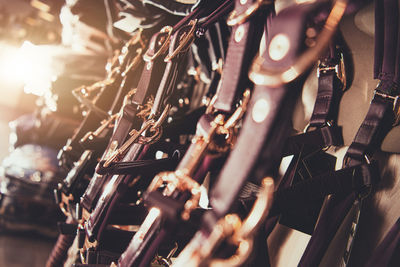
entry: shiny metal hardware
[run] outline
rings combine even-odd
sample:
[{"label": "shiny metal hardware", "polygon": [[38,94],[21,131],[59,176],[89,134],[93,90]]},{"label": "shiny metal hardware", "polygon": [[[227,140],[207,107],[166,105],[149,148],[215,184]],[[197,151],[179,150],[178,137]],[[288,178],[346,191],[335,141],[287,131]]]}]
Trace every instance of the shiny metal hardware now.
[{"label": "shiny metal hardware", "polygon": [[72,215],[70,211],[70,201],[73,201],[74,199],[72,195],[73,194],[65,195],[62,191],[61,194],[61,200],[59,204],[60,209],[63,213],[64,215],[68,217],[72,217]]},{"label": "shiny metal hardware", "polygon": [[128,104],[130,104],[133,102],[131,101],[133,96],[136,94],[137,88],[133,88],[135,89],[131,89],[124,97],[122,106],[124,106]]},{"label": "shiny metal hardware", "polygon": [[[166,257],[158,256],[156,256],[154,265],[155,264],[161,266],[168,267],[172,265],[172,261],[171,259],[174,254],[175,254],[178,249],[178,245],[175,241],[175,245],[174,248],[170,251]],[[153,267],[153,264],[152,265]]]},{"label": "shiny metal hardware", "polygon": [[167,35],[164,40],[160,40],[163,42],[160,48],[155,52],[153,56],[148,55],[148,53],[145,53],[143,57],[144,61],[148,62],[152,61],[158,57],[166,52],[170,43],[170,39],[172,35],[173,31],[173,27],[169,26],[164,26],[160,31],[160,33],[167,33]]},{"label": "shiny metal hardware", "polygon": [[339,22],[344,14],[347,6],[348,0],[337,0],[334,4],[322,30],[317,38],[314,46],[308,49],[301,55],[298,58],[292,65],[284,69],[269,68],[264,66],[264,59],[259,55],[253,63],[253,64],[249,73],[249,79],[258,85],[262,85],[272,87],[278,87],[284,84],[286,84],[298,78],[302,74],[315,62],[326,47],[331,39]]},{"label": "shiny metal hardware", "polygon": [[340,59],[339,63],[333,66],[327,66],[320,62],[318,63],[317,74],[318,79],[322,73],[325,73],[329,71],[335,71],[337,78],[341,81],[342,85],[342,89],[343,91],[346,90],[347,86],[347,83],[345,66],[343,53],[340,53]]},{"label": "shiny metal hardware", "polygon": [[190,217],[190,213],[197,207],[200,200],[201,192],[201,187],[198,182],[197,182],[191,178],[200,162],[201,162],[210,143],[219,126],[221,126],[224,118],[222,114],[217,116],[212,123],[211,129],[204,135],[198,135],[193,139],[192,144],[184,159],[182,161],[175,172],[163,172],[155,176],[152,182],[149,186],[147,190],[151,192],[156,190],[165,184],[164,195],[170,196],[177,190],[182,191],[180,192],[186,191],[190,192],[192,196],[185,204],[181,216],[183,220],[188,220]]},{"label": "shiny metal hardware", "polygon": [[[242,222],[239,216],[235,214],[228,214],[217,223],[210,234],[205,241],[200,244],[188,244],[188,250],[184,249],[177,259],[178,266],[190,263],[190,266],[210,266],[214,267],[231,266],[241,266],[248,258],[252,250],[254,242],[254,237],[264,222],[268,214],[271,207],[274,189],[274,180],[270,177],[265,177],[262,182],[262,187],[255,203],[247,218]],[[218,247],[225,240],[238,248],[231,257],[224,259],[219,259],[213,258],[213,254]]]},{"label": "shiny metal hardware", "polygon": [[197,19],[193,20],[191,20],[188,25],[191,26],[190,30],[182,35],[181,40],[179,40],[179,44],[177,48],[171,53],[170,53],[165,57],[164,61],[166,62],[170,61],[174,58],[181,52],[186,48],[188,48],[190,44],[194,41],[195,32],[197,24]]},{"label": "shiny metal hardware", "polygon": [[[225,134],[232,135],[231,129],[232,130],[243,116],[245,112],[250,99],[250,91],[248,88],[243,95],[242,103],[235,111],[228,120],[224,121],[224,116],[220,114],[216,116],[211,125],[212,126],[207,133],[195,136],[192,141],[192,145],[183,159],[175,172],[164,172],[157,175],[149,186],[148,189],[149,192],[156,190],[165,184],[164,195],[170,196],[177,190],[182,191],[189,191],[192,196],[185,204],[181,216],[183,220],[188,220],[192,211],[197,208],[200,200],[201,192],[201,186],[196,181],[191,178],[200,162],[204,158],[206,150],[211,148],[213,138],[215,134]],[[230,139],[226,140],[228,144]]]},{"label": "shiny metal hardware", "polygon": [[[217,135],[223,136],[224,143],[212,142],[209,147],[209,152],[215,154],[221,154],[225,153],[231,149],[236,141],[237,135],[237,129],[235,128],[238,123],[243,117],[247,109],[250,99],[250,90],[246,89],[242,97],[241,103],[233,113],[221,126],[217,128]],[[213,108],[208,107],[210,108],[209,112],[213,112]]]},{"label": "shiny metal hardware", "polygon": [[72,93],[78,100],[82,98],[82,97],[87,98],[90,96],[88,95],[92,93],[95,91],[99,90],[104,87],[112,84],[115,80],[114,78],[105,78],[107,79],[96,82],[89,86],[81,86],[77,88],[72,90]]},{"label": "shiny metal hardware", "polygon": [[121,74],[122,77],[124,77],[132,70],[136,69],[139,65],[141,62],[143,50],[142,48],[138,48],[136,51],[136,55],[134,59],[132,61],[125,69]]},{"label": "shiny metal hardware", "polygon": [[239,25],[236,29],[236,30],[234,34],[234,38],[235,42],[239,43],[243,38],[245,33],[245,30],[243,25]]},{"label": "shiny metal hardware", "polygon": [[80,140],[80,142],[86,142],[87,139],[91,140],[95,137],[98,137],[105,129],[109,127],[111,123],[119,117],[119,113],[117,113],[111,116],[106,120],[101,121],[101,126],[94,131],[95,132],[90,131],[85,134]]},{"label": "shiny metal hardware", "polygon": [[234,127],[235,126],[236,126],[239,121],[244,115],[247,109],[248,103],[249,103],[251,94],[249,89],[247,89],[243,94],[242,103],[235,111],[227,121],[225,122],[224,127],[225,129],[229,129]]},{"label": "shiny metal hardware", "polygon": [[255,103],[252,109],[252,118],[256,123],[260,123],[264,121],[267,117],[269,113],[271,108],[271,104],[269,100],[270,99],[263,98],[259,98]]},{"label": "shiny metal hardware", "polygon": [[285,34],[281,33],[274,36],[270,43],[268,51],[269,55],[270,58],[275,61],[279,61],[283,59],[288,53],[290,49],[291,44],[290,42],[290,38]]},{"label": "shiny metal hardware", "polygon": [[[266,218],[272,205],[273,194],[274,190],[274,180],[270,177],[265,177],[262,182],[262,188],[254,205],[247,218],[241,223],[235,223],[233,233],[229,240],[232,244],[237,245],[237,250],[234,255],[226,259],[210,259],[209,265],[213,267],[222,266],[240,266],[250,257],[254,242],[254,238],[258,230],[262,225]],[[236,214],[231,216],[237,216]]]},{"label": "shiny metal hardware", "polygon": [[217,99],[217,94],[215,94],[211,99],[208,104],[207,108],[205,112],[207,114],[211,114],[214,110],[214,105]]},{"label": "shiny metal hardware", "polygon": [[391,125],[395,126],[399,124],[400,120],[400,105],[399,96],[392,96],[381,92],[375,89],[373,98],[374,100],[376,96],[378,96],[384,99],[388,99],[392,101],[393,101],[393,107],[392,107],[394,114],[394,123]]},{"label": "shiny metal hardware", "polygon": [[185,157],[175,172],[160,173],[160,174],[156,176],[148,190],[151,191],[158,189],[164,182],[168,184],[165,191],[165,195],[170,195],[177,189],[181,191],[190,191],[193,197],[185,203],[184,210],[182,213],[182,217],[185,221],[189,219],[191,211],[197,207],[200,199],[201,191],[200,185],[195,181],[191,177],[204,156],[206,150],[208,149],[213,150],[213,138],[215,134],[223,134],[229,137],[226,141],[226,145],[230,148],[233,136],[232,130],[243,116],[250,100],[250,91],[248,88],[243,95],[242,103],[235,111],[228,120],[224,121],[224,116],[220,114],[216,116],[212,123],[212,127],[206,134],[194,136],[192,143],[196,146],[188,151],[190,158]]},{"label": "shiny metal hardware", "polygon": [[129,47],[136,44],[140,43],[141,47],[142,48],[138,48],[142,50],[146,47],[146,43],[145,38],[142,34],[143,30],[141,29],[139,29],[135,35],[129,40],[125,44],[121,49],[119,54],[117,57],[118,61],[120,66],[124,65],[124,64],[128,57],[127,57],[129,53]]},{"label": "shiny metal hardware", "polygon": [[[145,121],[142,125],[140,130],[133,129],[129,134],[131,136],[126,142],[122,144],[120,148],[119,148],[108,157],[103,165],[105,167],[107,167],[118,158],[124,155],[131,145],[140,139],[140,143],[150,143],[156,140],[160,137],[161,133],[161,125],[165,120],[172,105],[168,104],[164,109],[158,120],[151,118]],[[147,130],[154,133],[152,136],[148,137],[142,136]]]},{"label": "shiny metal hardware", "polygon": [[274,3],[274,1],[270,0],[258,0],[248,8],[245,12],[238,14],[234,10],[229,16],[227,22],[228,26],[233,26],[244,23],[245,22],[253,16],[257,10],[259,10],[262,6],[266,5],[270,5]]},{"label": "shiny metal hardware", "polygon": [[[141,57],[145,46],[145,41],[144,41],[140,30],[135,36],[130,39],[120,51],[116,54],[112,60],[106,67],[109,71],[107,77],[103,80],[96,82],[89,86],[82,86],[75,89],[72,92],[75,98],[84,105],[100,114],[107,115],[107,112],[104,111],[96,106],[95,103],[99,95],[97,93],[93,99],[89,99],[91,94],[113,84],[116,80],[116,76],[120,75],[124,78],[128,73],[128,72],[136,68],[140,65],[141,61]],[[136,56],[132,60],[132,61],[129,65],[125,67],[125,70],[121,73],[122,69],[121,69],[128,57],[127,57],[129,50],[129,46],[136,44],[136,43],[140,43],[141,47],[136,50]]]},{"label": "shiny metal hardware", "polygon": [[149,192],[156,190],[164,184],[166,184],[166,187],[164,191],[164,195],[171,196],[177,189],[181,192],[187,191],[191,193],[191,197],[185,204],[181,216],[184,221],[188,220],[192,211],[197,208],[200,200],[201,193],[200,184],[187,175],[183,172],[178,170],[174,172],[166,172],[158,174],[153,180],[148,189]]},{"label": "shiny metal hardware", "polygon": [[[191,196],[185,203],[181,214],[181,218],[186,221],[190,218],[191,212],[199,206],[200,199],[203,187],[196,181],[191,178],[204,157],[209,146],[218,130],[224,127],[224,117],[221,113],[215,116],[215,117],[210,126],[206,132],[198,130],[197,134],[192,140],[192,144],[177,168],[176,172],[165,172],[157,174],[147,189],[148,193],[157,190],[162,186],[164,186],[163,193],[166,196],[171,196],[178,191],[183,192],[183,191],[190,192]],[[161,210],[153,206],[150,210],[144,222],[141,226],[139,230],[134,236],[131,243],[135,247],[139,247],[142,243],[146,235],[152,227],[158,227],[154,224],[162,215]],[[225,131],[235,126],[235,123],[242,117],[248,102],[250,92],[246,91],[241,107],[237,110],[227,124]]]}]

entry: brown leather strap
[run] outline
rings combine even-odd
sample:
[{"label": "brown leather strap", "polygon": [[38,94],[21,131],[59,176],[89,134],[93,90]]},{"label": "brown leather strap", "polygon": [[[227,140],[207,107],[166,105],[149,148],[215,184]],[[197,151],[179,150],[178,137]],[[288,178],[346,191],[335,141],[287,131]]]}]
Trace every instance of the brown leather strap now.
[{"label": "brown leather strap", "polygon": [[[233,112],[236,97],[241,95],[241,92],[248,88],[251,84],[248,78],[248,71],[254,57],[257,52],[261,37],[264,31],[264,28],[259,26],[264,25],[265,21],[266,11],[264,12],[258,12],[252,19],[247,22],[237,25],[232,28],[232,32],[229,43],[226,60],[223,66],[223,71],[220,90],[217,91],[217,99],[214,105],[215,109],[229,113]],[[246,1],[245,4],[241,4],[241,1],[235,1],[235,12],[240,14],[249,8],[255,1]]]}]

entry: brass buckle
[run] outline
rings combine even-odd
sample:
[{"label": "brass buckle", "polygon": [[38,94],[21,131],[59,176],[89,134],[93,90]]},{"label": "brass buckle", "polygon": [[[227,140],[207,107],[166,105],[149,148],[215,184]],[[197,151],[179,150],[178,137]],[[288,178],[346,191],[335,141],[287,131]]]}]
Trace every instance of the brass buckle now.
[{"label": "brass buckle", "polygon": [[172,260],[171,260],[173,255],[175,254],[178,249],[178,245],[175,241],[175,245],[173,249],[170,251],[166,257],[159,256],[157,255],[154,260],[154,264],[161,266],[167,267],[171,265],[172,264]]},{"label": "brass buckle", "polygon": [[139,29],[139,30],[131,39],[126,42],[124,46],[120,49],[120,53],[117,56],[118,61],[120,66],[124,64],[128,54],[129,54],[129,47],[136,44],[140,43],[141,48],[138,49],[144,49],[146,45],[145,43],[146,43],[144,36],[142,35],[143,29]]},{"label": "brass buckle", "polygon": [[217,115],[217,116],[212,123],[211,129],[204,135],[198,135],[192,140],[193,144],[187,153],[191,157],[187,160],[183,160],[175,172],[164,172],[157,174],[147,189],[150,192],[155,191],[163,185],[166,185],[163,194],[170,197],[176,190],[182,191],[189,191],[192,196],[185,204],[181,216],[184,221],[188,220],[192,211],[197,207],[200,200],[201,192],[201,186],[196,181],[191,178],[196,168],[202,159],[206,150],[210,143],[212,138],[216,132],[218,127],[222,125],[223,119],[223,115]]},{"label": "brass buckle", "polygon": [[137,68],[141,62],[142,55],[143,51],[143,48],[138,48],[136,51],[137,54],[130,64],[129,64],[121,74],[122,77],[125,77],[128,73],[129,72]]},{"label": "brass buckle", "polygon": [[249,89],[247,89],[243,94],[242,103],[235,111],[227,121],[225,122],[224,127],[224,128],[228,129],[234,127],[243,116],[247,108],[248,104],[249,103],[251,94]]},{"label": "brass buckle", "polygon": [[61,193],[61,200],[59,204],[60,209],[63,213],[64,215],[68,217],[72,217],[72,215],[70,211],[70,204],[69,202],[74,200],[72,194],[66,195],[62,192]]},{"label": "brass buckle", "polygon": [[109,126],[113,121],[119,117],[119,113],[116,113],[108,118],[108,119],[101,121],[101,124],[94,132],[90,131],[85,134],[81,139],[80,141],[81,143],[86,142],[87,139],[92,140],[93,140],[94,137],[98,137],[105,129],[109,127]]},{"label": "brass buckle", "polygon": [[256,11],[260,8],[265,5],[270,5],[274,3],[274,1],[270,0],[258,0],[248,8],[245,12],[238,14],[234,11],[230,14],[227,20],[227,25],[229,26],[233,26],[244,23],[245,22],[254,15]]},{"label": "brass buckle", "polygon": [[273,194],[274,190],[274,180],[270,177],[265,177],[262,182],[262,188],[253,207],[248,216],[242,223],[236,223],[234,229],[232,236],[230,238],[230,242],[237,245],[237,250],[235,254],[226,259],[210,259],[210,266],[241,266],[249,257],[252,251],[255,236],[258,230],[265,220],[272,205]]},{"label": "brass buckle", "polygon": [[[274,180],[270,177],[265,177],[262,182],[262,187],[254,204],[247,218],[242,222],[238,215],[234,214],[229,214],[220,220],[218,222],[211,233],[208,237],[205,243],[199,244],[197,249],[189,248],[192,251],[188,253],[185,250],[181,252],[182,257],[188,257],[185,259],[178,257],[177,261],[186,262],[186,263],[190,262],[190,266],[241,266],[248,258],[252,250],[254,241],[254,237],[268,215],[272,203],[274,188]],[[231,257],[224,259],[219,259],[213,258],[213,253],[224,240],[226,240],[237,247],[237,249]]]},{"label": "brass buckle", "polygon": [[308,49],[290,66],[288,68],[279,70],[274,68],[265,68],[263,65],[265,60],[259,55],[255,60],[249,72],[249,77],[255,84],[273,87],[277,87],[291,82],[296,79],[302,74],[315,62],[326,47],[331,39],[339,22],[344,14],[346,9],[348,0],[336,0],[322,30],[317,39],[314,46]]},{"label": "brass buckle", "polygon": [[[158,120],[151,118],[145,121],[142,125],[140,130],[133,129],[129,134],[131,136],[126,142],[122,144],[120,148],[113,152],[108,158],[102,166],[107,167],[118,158],[125,154],[126,152],[133,143],[139,140],[140,143],[147,144],[153,142],[157,140],[161,137],[162,132],[161,125],[165,120],[169,112],[171,105],[167,104],[163,111]],[[142,136],[147,130],[154,133],[152,136],[148,137]]]},{"label": "brass buckle", "polygon": [[78,100],[83,97],[86,98],[88,98],[90,93],[95,92],[93,91],[99,90],[104,87],[112,84],[115,80],[114,78],[105,78],[107,79],[96,82],[89,86],[81,86],[72,90],[72,93]]},{"label": "brass buckle", "polygon": [[147,52],[144,54],[143,59],[147,62],[152,61],[159,56],[165,53],[168,48],[169,42],[170,44],[170,39],[172,35],[173,29],[173,27],[169,26],[164,26],[160,31],[160,33],[167,33],[167,35],[163,41],[163,42],[160,48],[153,56],[149,56]]},{"label": "brass buckle", "polygon": [[392,96],[381,92],[377,90],[374,91],[373,99],[375,99],[376,96],[378,96],[384,99],[388,99],[392,101],[393,101],[393,107],[392,107],[394,114],[395,119],[393,124],[391,125],[394,126],[395,126],[399,124],[400,120],[400,107],[399,96]]},{"label": "brass buckle", "polygon": [[212,126],[207,133],[200,135],[196,135],[192,140],[193,145],[186,154],[191,156],[188,159],[184,158],[175,172],[163,172],[157,175],[149,186],[148,189],[149,192],[155,191],[163,185],[167,185],[164,190],[164,195],[170,196],[177,190],[182,191],[189,191],[192,196],[185,204],[181,216],[183,220],[188,220],[192,211],[198,206],[200,199],[202,188],[196,181],[191,178],[198,165],[204,156],[204,152],[209,149],[215,134],[225,134],[232,135],[231,130],[243,116],[247,107],[250,97],[250,90],[248,89],[244,92],[242,103],[235,111],[228,120],[224,121],[224,116],[220,114],[216,116],[212,124]]},{"label": "brass buckle", "polygon": [[197,19],[194,19],[189,22],[188,26],[191,26],[190,30],[182,36],[180,41],[179,39],[179,44],[177,48],[171,53],[170,53],[165,57],[164,61],[167,62],[171,61],[174,58],[182,51],[190,45],[194,40],[194,36],[197,24]]},{"label": "brass buckle", "polygon": [[155,191],[159,188],[164,184],[166,185],[163,195],[170,196],[177,190],[181,192],[187,191],[191,193],[192,197],[184,203],[184,210],[182,211],[181,218],[186,221],[190,218],[191,213],[198,205],[200,200],[201,192],[201,185],[183,172],[178,170],[174,172],[163,172],[157,175],[153,180],[148,189],[149,192]]},{"label": "brass buckle", "polygon": [[319,78],[321,74],[322,73],[326,73],[330,71],[335,71],[337,78],[341,81],[342,85],[342,89],[343,91],[347,88],[346,73],[345,69],[344,58],[343,53],[340,53],[340,59],[338,64],[331,66],[333,65],[326,65],[319,61],[317,71],[317,77]]}]

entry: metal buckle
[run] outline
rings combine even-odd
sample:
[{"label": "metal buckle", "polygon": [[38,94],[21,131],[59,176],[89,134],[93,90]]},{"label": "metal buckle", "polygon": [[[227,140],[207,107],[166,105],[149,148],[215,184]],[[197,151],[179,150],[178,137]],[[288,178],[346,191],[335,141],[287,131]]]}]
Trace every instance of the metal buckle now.
[{"label": "metal buckle", "polygon": [[340,59],[338,64],[334,65],[326,65],[320,61],[319,60],[317,71],[317,77],[319,78],[321,74],[322,73],[326,73],[330,71],[335,71],[337,78],[341,81],[342,85],[342,90],[344,91],[347,87],[346,73],[345,69],[344,58],[343,53],[340,53]]},{"label": "metal buckle", "polygon": [[[70,201],[73,201],[74,199],[72,195],[73,194],[65,195],[62,191],[61,194],[61,200],[59,204],[60,209],[63,213],[64,215],[68,217],[72,217],[72,215],[70,211]],[[60,190],[62,189],[60,188],[59,188]]]},{"label": "metal buckle", "polygon": [[185,204],[181,216],[183,220],[189,220],[191,211],[197,207],[200,200],[201,192],[201,186],[196,181],[191,178],[196,168],[202,159],[206,150],[210,143],[212,138],[216,132],[218,127],[222,125],[224,117],[223,115],[217,115],[212,124],[212,126],[208,132],[204,135],[197,135],[193,140],[193,145],[189,152],[193,152],[189,154],[190,158],[188,160],[182,161],[175,172],[163,172],[155,176],[152,182],[149,186],[147,190],[151,192],[156,190],[165,184],[166,186],[163,195],[170,196],[177,190],[182,191],[189,191],[192,196]]},{"label": "metal buckle", "polygon": [[[158,120],[151,118],[145,121],[142,125],[140,130],[133,129],[129,134],[131,136],[126,142],[122,144],[120,148],[113,152],[108,158],[102,166],[107,167],[118,158],[125,154],[128,149],[132,144],[138,140],[140,140],[140,143],[147,144],[153,142],[157,140],[161,137],[162,130],[161,129],[161,125],[165,120],[169,112],[171,105],[167,104],[163,111]],[[147,130],[154,133],[152,136],[148,137],[142,136]]]},{"label": "metal buckle", "polygon": [[80,140],[81,143],[85,142],[87,139],[92,140],[93,140],[94,137],[98,137],[105,129],[109,127],[109,126],[113,121],[119,117],[119,113],[117,113],[111,116],[106,120],[101,121],[101,124],[94,132],[90,131],[85,134]]},{"label": "metal buckle", "polygon": [[393,106],[394,118],[395,116],[394,122],[391,126],[395,126],[399,124],[400,120],[400,107],[399,96],[392,96],[381,92],[377,90],[374,91],[373,99],[375,99],[376,96],[378,96],[384,99],[388,99],[392,101],[393,101]]},{"label": "metal buckle", "polygon": [[254,62],[249,73],[249,77],[255,84],[273,87],[278,87],[283,84],[287,84],[295,80],[302,74],[315,62],[326,47],[331,39],[339,22],[344,14],[346,9],[348,0],[336,0],[322,30],[318,37],[314,46],[308,49],[301,55],[298,58],[291,66],[282,70],[278,70],[275,68],[267,68],[263,66],[265,60],[259,55]]},{"label": "metal buckle", "polygon": [[143,51],[143,48],[138,48],[136,51],[137,54],[130,64],[129,64],[121,74],[122,77],[125,77],[128,73],[130,71],[137,68],[141,62],[142,55]]},{"label": "metal buckle", "polygon": [[182,191],[187,191],[191,193],[191,198],[184,203],[184,208],[180,217],[185,221],[189,219],[192,211],[198,207],[202,190],[202,186],[197,182],[191,178],[204,156],[206,150],[210,148],[210,145],[215,134],[222,134],[229,133],[230,131],[243,116],[250,98],[250,91],[246,90],[244,94],[241,106],[239,106],[229,119],[225,123],[223,114],[218,114],[211,123],[211,126],[206,133],[197,134],[193,139],[191,146],[175,172],[163,172],[156,175],[146,191],[150,192],[154,191],[164,185],[165,185],[163,194],[166,196],[170,196],[177,190]]},{"label": "metal buckle", "polygon": [[[189,254],[189,258],[187,262],[191,262],[191,266],[201,266],[205,265],[210,266],[241,266],[247,260],[251,253],[254,242],[254,237],[258,230],[265,220],[271,207],[274,189],[274,180],[270,177],[265,177],[262,182],[262,187],[255,203],[247,218],[242,222],[238,215],[234,214],[229,214],[219,221],[205,242],[196,250]],[[219,259],[213,258],[213,253],[224,240],[226,240],[237,247],[237,249],[231,257],[224,259]],[[180,254],[185,255],[185,250]]]},{"label": "metal buckle", "polygon": [[147,52],[144,54],[143,59],[147,62],[152,61],[156,58],[165,53],[168,48],[169,42],[170,44],[170,39],[172,35],[173,29],[173,27],[169,26],[164,26],[160,31],[160,33],[167,33],[167,35],[164,40],[160,40],[163,41],[163,42],[161,46],[158,51],[157,50],[153,56],[149,56]]},{"label": "metal buckle", "polygon": [[191,193],[192,197],[188,200],[186,202],[184,206],[184,210],[182,211],[181,218],[186,221],[190,218],[191,213],[198,205],[200,200],[201,192],[201,188],[200,184],[184,173],[183,171],[178,170],[174,172],[164,172],[157,175],[153,180],[148,189],[149,192],[155,191],[159,188],[164,184],[166,185],[163,195],[170,196],[177,190],[181,192],[187,191]]},{"label": "metal buckle", "polygon": [[120,66],[124,64],[126,60],[129,53],[129,47],[136,44],[140,43],[140,44],[143,50],[144,49],[146,41],[143,40],[143,34],[142,36],[143,29],[139,29],[135,35],[129,40],[125,44],[120,50],[120,52],[117,57]]},{"label": "metal buckle", "polygon": [[170,61],[174,58],[182,51],[190,45],[194,40],[195,32],[197,24],[198,19],[194,19],[189,22],[188,26],[191,26],[190,30],[182,36],[180,41],[179,39],[179,44],[177,48],[171,53],[170,53],[165,57],[164,61],[166,62]]},{"label": "metal buckle", "polygon": [[234,11],[230,14],[227,20],[227,25],[229,26],[233,26],[244,23],[245,22],[254,15],[256,11],[260,8],[265,5],[270,5],[274,3],[274,1],[270,0],[258,0],[248,8],[245,12],[238,14]]},{"label": "metal buckle", "polygon": [[114,78],[105,78],[107,79],[96,82],[89,86],[81,86],[77,88],[72,90],[72,94],[79,100],[83,97],[84,98],[88,98],[90,93],[112,84],[115,80]]},{"label": "metal buckle", "polygon": [[249,89],[247,89],[243,94],[242,103],[235,111],[227,121],[225,122],[224,127],[225,129],[229,129],[235,126],[238,122],[243,116],[247,108],[248,104],[249,103],[251,94]]}]

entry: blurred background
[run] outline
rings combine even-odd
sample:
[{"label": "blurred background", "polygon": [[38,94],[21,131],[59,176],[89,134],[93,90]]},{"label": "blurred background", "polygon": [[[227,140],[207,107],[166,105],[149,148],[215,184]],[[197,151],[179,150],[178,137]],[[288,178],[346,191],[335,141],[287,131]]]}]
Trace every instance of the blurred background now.
[{"label": "blurred background", "polygon": [[[40,214],[31,216],[35,219],[28,218],[28,211],[41,209],[48,199],[47,195],[33,204],[24,200],[24,193],[12,189],[18,179],[29,183],[40,182],[54,183],[45,179],[50,172],[53,177],[53,166],[56,153],[65,142],[67,136],[72,134],[73,126],[77,126],[81,117],[78,102],[72,97],[71,90],[79,86],[104,78],[106,60],[112,47],[106,45],[104,1],[37,0],[0,0],[0,162],[2,162],[0,184],[0,266],[44,266],[56,238],[53,224],[51,232],[39,225],[48,223],[49,218],[40,218]],[[59,140],[59,144],[44,144],[47,135],[56,131],[59,125],[72,125],[63,130],[65,135]],[[54,219],[59,219],[60,214],[56,214],[51,222],[55,223]]]},{"label": "blurred background", "polygon": [[[45,90],[29,91],[34,88],[49,89],[51,78],[49,59],[46,54],[41,55],[35,51],[36,45],[47,44],[55,44],[60,42],[60,35],[61,23],[57,16],[64,1],[47,1],[48,3],[36,1],[12,1],[0,0],[0,7],[0,106],[0,158],[1,162],[9,153],[9,143],[10,129],[8,124],[23,114],[34,112],[39,95],[43,95]],[[46,238],[38,234],[0,229],[0,266],[44,266],[55,240],[51,238]],[[28,87],[26,82],[30,83]]]}]

